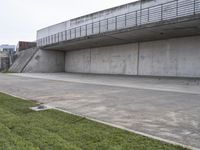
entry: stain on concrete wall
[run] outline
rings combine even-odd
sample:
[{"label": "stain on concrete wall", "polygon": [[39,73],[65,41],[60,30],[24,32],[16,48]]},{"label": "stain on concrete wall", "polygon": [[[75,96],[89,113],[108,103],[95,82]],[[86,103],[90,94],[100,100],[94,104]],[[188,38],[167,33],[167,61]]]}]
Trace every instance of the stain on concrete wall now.
[{"label": "stain on concrete wall", "polygon": [[98,48],[91,49],[91,70],[89,70],[93,73],[98,73],[115,74],[119,74],[136,75],[137,73],[137,68],[138,48],[138,44],[125,44],[127,45],[114,46]]},{"label": "stain on concrete wall", "polygon": [[119,74],[136,75],[137,73],[137,67],[138,49],[138,45],[136,44],[125,44],[127,45],[114,46],[95,48],[76,51],[72,51],[66,52],[65,69],[68,72],[75,72],[92,73],[96,73],[115,74]]},{"label": "stain on concrete wall", "polygon": [[177,38],[172,39],[156,41],[139,43],[105,47],[95,48],[83,50],[75,51],[70,51],[66,52],[65,69],[66,72],[76,72],[91,73],[114,74],[139,75],[156,76],[167,76],[190,77],[200,77],[200,36],[195,36],[191,37]]},{"label": "stain on concrete wall", "polygon": [[171,39],[166,40],[156,41],[141,43],[140,48],[139,74],[140,75],[164,76],[170,76],[191,77],[200,77],[200,37],[198,36],[193,36],[195,37],[190,37]]},{"label": "stain on concrete wall", "polygon": [[90,49],[85,49],[83,50],[82,50],[66,52],[65,61],[65,71],[68,72],[76,72],[89,73],[90,71],[90,62],[91,64],[90,59]]}]

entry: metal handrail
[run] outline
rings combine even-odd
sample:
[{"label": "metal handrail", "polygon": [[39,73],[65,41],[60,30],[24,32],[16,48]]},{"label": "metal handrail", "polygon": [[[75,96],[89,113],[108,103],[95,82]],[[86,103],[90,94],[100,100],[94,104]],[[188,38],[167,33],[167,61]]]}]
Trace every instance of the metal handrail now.
[{"label": "metal handrail", "polygon": [[112,31],[116,31],[120,29],[124,29],[132,27],[135,27],[151,23],[168,20],[190,15],[194,15],[200,13],[200,0],[174,0],[169,2],[168,2],[141,9],[126,13],[104,19],[94,22],[83,25],[60,32],[37,40],[37,47],[41,47],[54,44],[65,41],[88,36],[95,35]]}]

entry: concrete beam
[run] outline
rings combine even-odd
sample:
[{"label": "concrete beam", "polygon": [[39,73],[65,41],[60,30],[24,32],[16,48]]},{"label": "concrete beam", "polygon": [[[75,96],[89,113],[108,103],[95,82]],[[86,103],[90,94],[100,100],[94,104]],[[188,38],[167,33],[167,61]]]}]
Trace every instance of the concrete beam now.
[{"label": "concrete beam", "polygon": [[200,35],[200,14],[197,15],[184,17],[178,19],[174,19],[169,21],[165,21],[134,27],[126,29],[122,29],[117,31],[113,31],[100,34],[83,37],[57,43],[50,45],[42,47],[42,49],[47,50],[61,50],[63,51],[74,50],[90,48],[106,46],[124,44],[136,42],[141,42],[157,40],[172,38],[177,37],[189,36],[196,35]]}]

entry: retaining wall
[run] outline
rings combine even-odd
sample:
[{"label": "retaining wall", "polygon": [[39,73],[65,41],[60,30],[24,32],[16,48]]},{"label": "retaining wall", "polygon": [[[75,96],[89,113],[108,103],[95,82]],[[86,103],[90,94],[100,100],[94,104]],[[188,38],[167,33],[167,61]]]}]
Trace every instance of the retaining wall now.
[{"label": "retaining wall", "polygon": [[29,49],[19,52],[17,58],[13,64],[9,69],[10,72],[15,72],[19,73],[24,72],[39,72],[37,73],[44,72],[64,72],[65,58],[65,52],[57,51],[46,51],[35,48],[30,48],[32,49]]},{"label": "retaining wall", "polygon": [[58,72],[64,72],[65,60],[65,53],[61,51],[52,51],[38,50],[38,51],[30,61],[24,69],[23,72],[27,72],[32,73],[30,72],[39,73],[44,73],[53,72],[51,73]]},{"label": "retaining wall", "polygon": [[24,68],[33,56],[37,51],[39,49],[35,48],[31,48],[26,50],[20,52],[20,53],[17,54],[17,58],[16,59],[12,65],[9,69],[10,72],[15,72],[19,73],[23,71]]},{"label": "retaining wall", "polygon": [[65,57],[65,71],[68,72],[94,73],[111,74],[139,75],[158,76],[165,76],[188,77],[200,77],[200,36],[195,36],[191,37],[178,38],[156,41],[146,42],[130,44],[114,46],[96,48],[80,50],[76,51],[70,51],[66,52]]}]

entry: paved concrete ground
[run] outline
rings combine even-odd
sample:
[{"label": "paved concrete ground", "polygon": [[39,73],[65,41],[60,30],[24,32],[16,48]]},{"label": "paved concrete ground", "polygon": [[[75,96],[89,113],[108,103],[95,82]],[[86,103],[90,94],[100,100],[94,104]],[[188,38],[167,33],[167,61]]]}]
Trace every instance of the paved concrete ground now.
[{"label": "paved concrete ground", "polygon": [[134,130],[155,136],[195,147],[200,148],[200,96],[199,79],[168,79],[146,78],[115,76],[107,76],[72,74],[15,74],[11,75],[7,74],[0,74],[0,91],[21,97],[34,100],[74,113],[121,126]]}]

